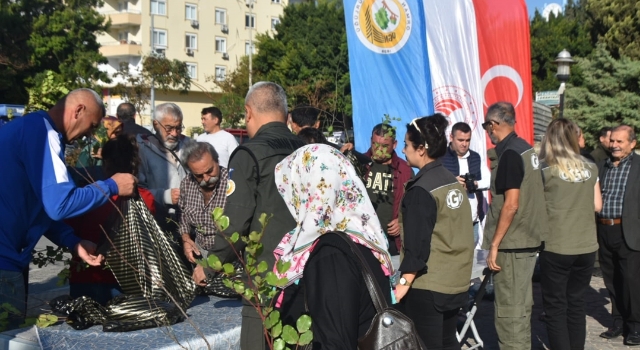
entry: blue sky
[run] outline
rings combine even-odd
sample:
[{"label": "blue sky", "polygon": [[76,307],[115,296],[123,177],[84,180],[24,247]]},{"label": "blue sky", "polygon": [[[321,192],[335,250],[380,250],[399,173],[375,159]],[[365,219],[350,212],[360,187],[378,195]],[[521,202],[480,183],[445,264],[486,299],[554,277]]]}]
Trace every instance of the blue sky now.
[{"label": "blue sky", "polygon": [[541,12],[545,5],[554,2],[558,4],[563,5],[563,0],[526,0],[527,6],[530,16],[531,17],[534,13],[536,8]]}]

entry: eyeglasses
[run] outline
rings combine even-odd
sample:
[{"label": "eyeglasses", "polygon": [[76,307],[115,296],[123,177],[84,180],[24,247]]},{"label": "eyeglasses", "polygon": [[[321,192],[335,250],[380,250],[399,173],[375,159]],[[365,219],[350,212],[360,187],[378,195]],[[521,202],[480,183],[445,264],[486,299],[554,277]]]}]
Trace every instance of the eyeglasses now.
[{"label": "eyeglasses", "polygon": [[501,123],[494,120],[489,120],[481,124],[483,129],[485,129],[485,130],[494,123],[498,125]]},{"label": "eyeglasses", "polygon": [[184,129],[184,125],[182,124],[181,124],[178,126],[165,126],[160,123],[157,123],[169,134],[175,131],[179,133]]}]

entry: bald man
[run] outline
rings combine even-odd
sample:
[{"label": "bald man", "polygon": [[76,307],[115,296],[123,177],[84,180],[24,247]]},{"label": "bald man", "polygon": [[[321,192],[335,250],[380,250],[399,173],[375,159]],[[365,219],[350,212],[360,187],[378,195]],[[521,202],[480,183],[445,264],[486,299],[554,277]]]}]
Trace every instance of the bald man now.
[{"label": "bald man", "polygon": [[0,164],[3,168],[0,186],[0,304],[7,302],[17,308],[23,315],[11,319],[9,327],[13,328],[20,324],[26,310],[25,299],[25,285],[22,272],[30,263],[32,250],[43,234],[57,245],[63,245],[69,248],[90,265],[99,266],[104,257],[94,254],[96,245],[75,236],[71,228],[60,220],[83,214],[104,204],[113,195],[130,196],[134,191],[136,180],[132,174],[116,174],[112,178],[81,188],[76,187],[67,171],[64,154],[64,145],[91,134],[105,114],[104,106],[100,97],[93,90],[79,89],[71,92],[48,111],[30,113],[7,124],[0,131]]},{"label": "bald man", "polygon": [[[245,112],[246,129],[251,140],[236,148],[229,160],[229,181],[225,214],[229,217],[230,225],[225,232],[229,235],[235,232],[246,235],[253,231],[263,231],[258,219],[262,213],[273,214],[267,226],[262,239],[264,254],[260,257],[266,260],[271,271],[275,259],[272,253],[284,235],[297,225],[278,191],[274,179],[274,171],[276,164],[295,150],[304,145],[303,141],[289,131],[287,127],[287,104],[286,95],[281,86],[271,82],[258,82],[250,88],[245,99]],[[265,349],[261,318],[251,306],[245,305],[242,312],[241,350],[260,350]],[[226,261],[235,259],[233,251],[226,246],[216,244],[219,250],[213,253]]]}]

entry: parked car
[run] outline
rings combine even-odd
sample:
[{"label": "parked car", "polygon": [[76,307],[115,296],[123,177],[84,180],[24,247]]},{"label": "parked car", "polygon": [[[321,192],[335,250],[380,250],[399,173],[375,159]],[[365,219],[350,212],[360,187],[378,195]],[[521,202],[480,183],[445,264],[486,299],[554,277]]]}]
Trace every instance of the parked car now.
[{"label": "parked car", "polygon": [[224,130],[232,134],[236,139],[239,145],[249,140],[248,134],[246,129],[226,129]]}]

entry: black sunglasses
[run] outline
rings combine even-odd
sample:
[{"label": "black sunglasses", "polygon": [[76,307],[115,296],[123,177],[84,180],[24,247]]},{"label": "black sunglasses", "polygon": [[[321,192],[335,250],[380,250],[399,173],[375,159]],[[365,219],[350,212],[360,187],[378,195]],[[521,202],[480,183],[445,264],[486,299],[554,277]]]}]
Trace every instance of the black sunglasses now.
[{"label": "black sunglasses", "polygon": [[486,130],[488,127],[492,125],[492,123],[498,124],[499,125],[500,123],[494,120],[489,120],[481,124],[482,128]]}]

